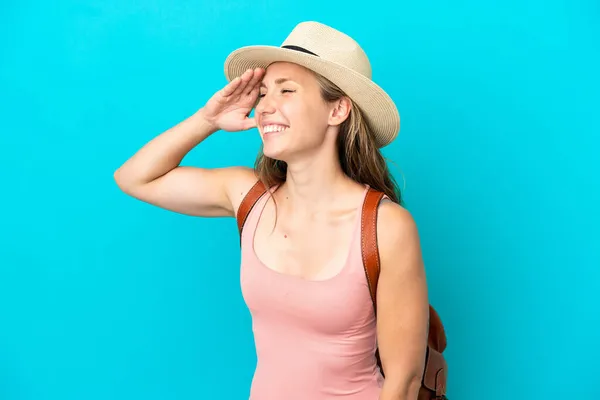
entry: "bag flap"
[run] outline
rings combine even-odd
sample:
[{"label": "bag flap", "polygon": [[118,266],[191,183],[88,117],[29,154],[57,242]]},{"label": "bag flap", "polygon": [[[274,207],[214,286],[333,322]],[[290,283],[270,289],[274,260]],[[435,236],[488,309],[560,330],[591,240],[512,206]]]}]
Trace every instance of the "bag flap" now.
[{"label": "bag flap", "polygon": [[424,373],[423,378],[423,385],[428,389],[436,392],[436,396],[441,396],[446,394],[447,364],[443,355],[434,349],[428,346]]}]

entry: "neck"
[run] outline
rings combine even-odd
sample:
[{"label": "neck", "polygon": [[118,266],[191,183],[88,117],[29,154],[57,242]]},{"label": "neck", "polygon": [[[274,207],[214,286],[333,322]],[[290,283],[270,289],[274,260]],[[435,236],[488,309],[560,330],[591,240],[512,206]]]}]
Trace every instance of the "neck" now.
[{"label": "neck", "polygon": [[286,201],[293,207],[295,211],[311,213],[323,211],[331,208],[331,205],[335,204],[339,197],[338,193],[343,192],[341,189],[348,188],[354,184],[343,172],[336,156],[334,157],[323,157],[315,156],[299,161],[292,163],[288,163],[286,181],[284,185],[284,193],[286,197]]}]

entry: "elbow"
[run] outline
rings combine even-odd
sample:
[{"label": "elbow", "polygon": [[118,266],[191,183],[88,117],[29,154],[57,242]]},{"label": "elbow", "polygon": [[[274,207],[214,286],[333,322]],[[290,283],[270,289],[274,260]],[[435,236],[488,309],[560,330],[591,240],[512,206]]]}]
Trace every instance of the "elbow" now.
[{"label": "elbow", "polygon": [[388,399],[417,400],[422,384],[421,374],[413,374],[409,376],[405,374],[391,375],[386,375],[386,376],[381,399]]},{"label": "elbow", "polygon": [[118,187],[123,190],[124,186],[124,181],[122,172],[120,168],[119,168],[115,170],[113,174],[113,178]]},{"label": "elbow", "polygon": [[412,399],[417,400],[419,395],[420,390],[422,385],[422,381],[420,377],[416,377],[410,381],[409,382],[407,386],[407,399]]},{"label": "elbow", "polygon": [[397,387],[394,391],[390,391],[391,395],[384,398],[392,400],[418,400],[421,387],[421,381],[413,380],[402,385]]},{"label": "elbow", "polygon": [[119,168],[114,171],[113,176],[114,181],[119,189],[125,193],[129,194],[130,192],[131,194],[132,186],[131,179],[127,179],[127,174],[125,174],[121,168]]}]

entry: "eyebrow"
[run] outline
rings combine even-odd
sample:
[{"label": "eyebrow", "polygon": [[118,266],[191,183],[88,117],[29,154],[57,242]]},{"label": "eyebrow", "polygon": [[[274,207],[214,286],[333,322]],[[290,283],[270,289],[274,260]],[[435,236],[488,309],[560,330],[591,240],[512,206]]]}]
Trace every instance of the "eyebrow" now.
[{"label": "eyebrow", "polygon": [[[275,84],[278,85],[279,85],[288,81],[294,81],[290,78],[285,78],[279,78],[275,80]],[[260,84],[260,87],[266,87],[266,86],[262,81]]]}]

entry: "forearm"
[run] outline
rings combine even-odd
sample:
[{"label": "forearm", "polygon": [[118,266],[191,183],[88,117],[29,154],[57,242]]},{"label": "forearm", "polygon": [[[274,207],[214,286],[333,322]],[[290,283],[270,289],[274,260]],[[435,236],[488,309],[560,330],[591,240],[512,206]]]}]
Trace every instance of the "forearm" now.
[{"label": "forearm", "polygon": [[148,142],[121,166],[115,171],[115,177],[120,185],[127,186],[148,183],[177,167],[185,156],[196,146],[217,130],[205,120],[201,109],[192,115]]}]

